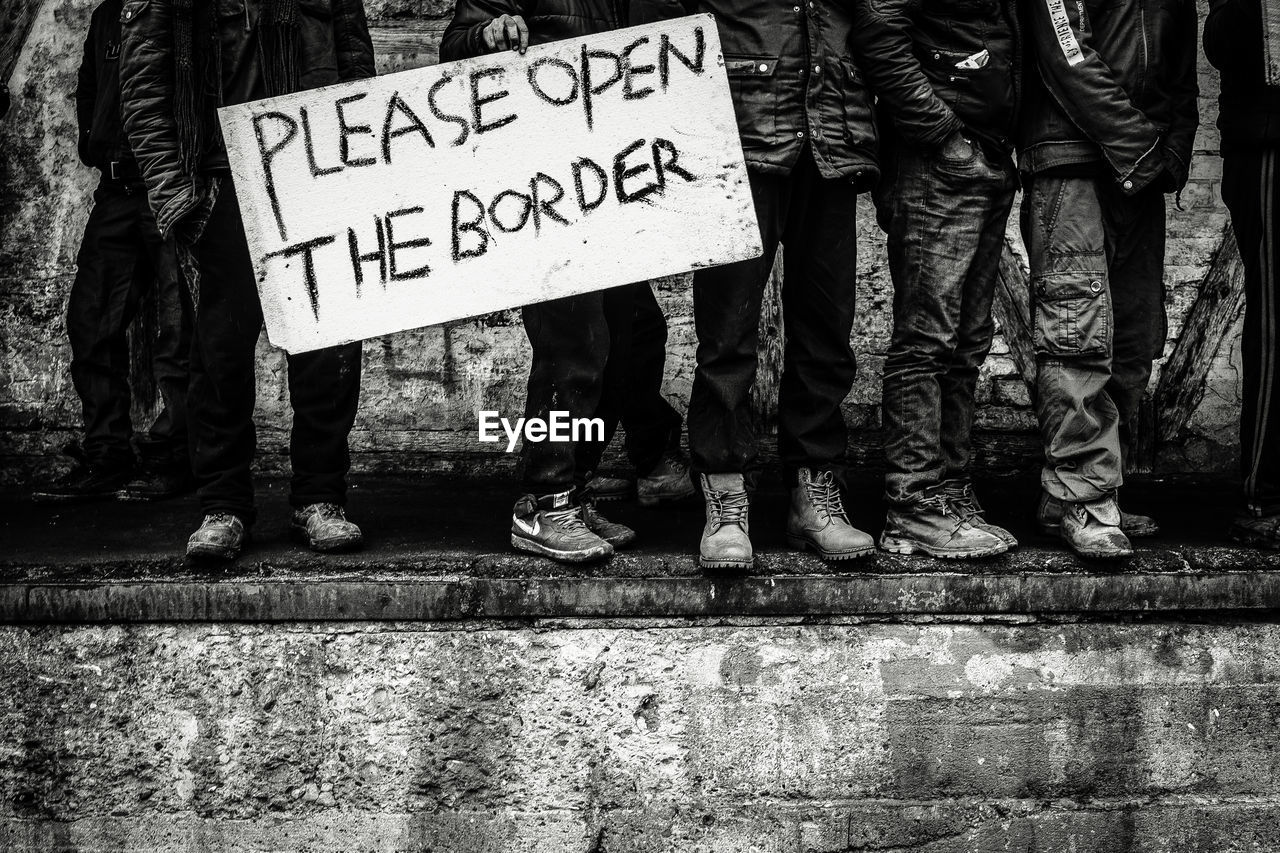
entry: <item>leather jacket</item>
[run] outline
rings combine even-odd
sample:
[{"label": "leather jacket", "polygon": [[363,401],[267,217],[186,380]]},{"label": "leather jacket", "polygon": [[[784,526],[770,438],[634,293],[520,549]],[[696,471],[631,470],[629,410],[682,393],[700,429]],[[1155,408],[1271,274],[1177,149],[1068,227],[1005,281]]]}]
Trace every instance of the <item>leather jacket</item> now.
[{"label": "leather jacket", "polygon": [[1167,190],[1180,189],[1185,184],[1198,120],[1196,62],[1197,13],[1195,0],[1024,0],[1023,29],[1035,52],[1037,73],[1029,73],[1020,136],[1020,168],[1028,173],[1084,167],[1106,170],[1126,194],[1134,194],[1164,175]]},{"label": "leather jacket", "polygon": [[863,72],[879,100],[882,116],[891,120],[897,135],[909,144],[925,149],[937,147],[956,131],[969,132],[1002,152],[1011,150],[1022,79],[1022,50],[1015,0],[854,0],[853,42]]},{"label": "leather jacket", "polygon": [[[187,174],[182,167],[177,123],[173,0],[126,0],[122,14],[122,117],[162,235],[168,235],[175,224],[198,204],[203,194],[203,177],[228,170],[224,145],[214,116],[203,117],[203,154],[195,174]],[[362,0],[298,0],[298,90],[303,90],[375,75],[374,56]],[[221,90],[218,94],[219,105],[234,105],[267,96],[258,50],[262,0],[196,0],[197,11],[214,2],[221,53]]]}]

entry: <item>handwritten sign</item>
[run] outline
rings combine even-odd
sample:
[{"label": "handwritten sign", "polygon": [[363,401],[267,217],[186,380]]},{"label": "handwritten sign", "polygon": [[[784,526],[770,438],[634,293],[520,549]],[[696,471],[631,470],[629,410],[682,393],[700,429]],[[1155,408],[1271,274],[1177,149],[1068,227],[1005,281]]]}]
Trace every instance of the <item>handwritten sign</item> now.
[{"label": "handwritten sign", "polygon": [[707,14],[608,33],[451,63],[224,108],[219,111],[271,342],[292,353],[758,256],[762,251],[715,22]]}]

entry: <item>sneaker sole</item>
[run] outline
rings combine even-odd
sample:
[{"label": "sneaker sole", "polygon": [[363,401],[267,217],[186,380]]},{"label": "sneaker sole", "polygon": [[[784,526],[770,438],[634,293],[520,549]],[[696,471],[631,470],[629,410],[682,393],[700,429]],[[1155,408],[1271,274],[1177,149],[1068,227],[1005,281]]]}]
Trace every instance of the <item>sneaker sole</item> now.
[{"label": "sneaker sole", "polygon": [[59,503],[63,504],[86,503],[110,500],[116,497],[116,489],[106,492],[82,495],[68,495],[62,494],[33,492],[30,496],[33,503]]},{"label": "sneaker sole", "polygon": [[291,526],[291,536],[297,542],[305,545],[315,553],[338,553],[356,550],[364,545],[363,535],[336,539],[325,542],[314,542],[304,528]]},{"label": "sneaker sole", "polygon": [[547,557],[561,562],[576,563],[582,563],[595,561],[609,557],[614,553],[613,547],[606,542],[603,546],[598,546],[581,551],[563,551],[550,548],[540,543],[512,533],[510,539],[511,545],[515,548],[525,552]]},{"label": "sneaker sole", "polygon": [[834,552],[824,550],[816,544],[805,538],[787,534],[786,539],[788,546],[794,550],[801,551],[812,551],[824,560],[833,561],[841,561],[857,559],[873,554],[877,548],[874,543],[863,548],[848,551]]},{"label": "sneaker sole", "polygon": [[879,543],[879,548],[887,552],[902,555],[923,554],[943,560],[955,560],[978,559],[999,555],[1008,552],[1008,546],[1003,542],[990,548],[977,551],[965,552],[958,552],[935,548],[915,541],[897,537],[882,536]]}]

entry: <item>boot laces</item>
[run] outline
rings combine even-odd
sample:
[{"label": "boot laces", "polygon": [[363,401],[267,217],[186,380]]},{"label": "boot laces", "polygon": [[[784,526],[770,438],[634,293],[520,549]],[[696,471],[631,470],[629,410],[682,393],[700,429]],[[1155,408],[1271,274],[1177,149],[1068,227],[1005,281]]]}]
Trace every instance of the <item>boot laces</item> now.
[{"label": "boot laces", "polygon": [[806,483],[806,493],[814,507],[828,519],[848,520],[843,506],[840,491],[830,470],[818,474]]},{"label": "boot laces", "polygon": [[342,507],[333,503],[320,503],[315,505],[315,514],[321,518],[327,520],[331,520],[336,519],[341,520],[345,520],[345,513]]},{"label": "boot laces", "polygon": [[965,485],[950,485],[944,489],[944,493],[949,502],[959,516],[967,521],[971,520],[976,517],[981,519],[985,512],[979,504],[971,486]]},{"label": "boot laces", "polygon": [[226,526],[232,526],[238,521],[238,517],[231,513],[219,512],[206,515],[203,520],[202,526],[209,526],[213,525]]},{"label": "boot laces", "polygon": [[748,516],[749,506],[749,500],[746,492],[726,492],[706,491],[709,500],[710,522],[715,529],[727,525],[735,525],[745,528]]}]

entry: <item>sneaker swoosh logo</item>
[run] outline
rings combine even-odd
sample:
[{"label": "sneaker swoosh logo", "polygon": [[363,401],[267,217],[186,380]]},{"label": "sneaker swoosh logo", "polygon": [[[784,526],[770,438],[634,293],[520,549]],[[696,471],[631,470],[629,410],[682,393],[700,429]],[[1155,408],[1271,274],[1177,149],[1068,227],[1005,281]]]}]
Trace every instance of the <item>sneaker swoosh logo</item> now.
[{"label": "sneaker swoosh logo", "polygon": [[513,516],[513,523],[519,528],[527,534],[533,536],[537,536],[540,531],[540,524],[536,516],[532,525],[530,525],[518,517]]}]

